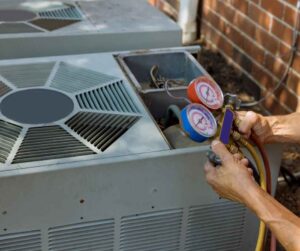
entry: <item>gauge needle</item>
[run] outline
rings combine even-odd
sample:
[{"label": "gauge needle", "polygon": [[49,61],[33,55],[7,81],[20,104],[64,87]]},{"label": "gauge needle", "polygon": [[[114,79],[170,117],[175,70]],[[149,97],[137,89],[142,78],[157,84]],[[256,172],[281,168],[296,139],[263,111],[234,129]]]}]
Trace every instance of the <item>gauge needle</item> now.
[{"label": "gauge needle", "polygon": [[206,96],[205,100],[208,101],[209,93],[209,87],[207,87]]},{"label": "gauge needle", "polygon": [[198,121],[196,125],[197,126],[200,122],[201,124],[204,118],[203,115]]}]

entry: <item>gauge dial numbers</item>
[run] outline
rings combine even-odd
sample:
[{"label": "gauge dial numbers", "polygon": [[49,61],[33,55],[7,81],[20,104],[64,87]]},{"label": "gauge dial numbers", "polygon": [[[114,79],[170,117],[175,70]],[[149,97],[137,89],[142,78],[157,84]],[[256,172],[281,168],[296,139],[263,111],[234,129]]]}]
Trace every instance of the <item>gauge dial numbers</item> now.
[{"label": "gauge dial numbers", "polygon": [[206,76],[201,76],[192,81],[189,85],[188,90],[188,96],[191,101],[195,103],[199,103],[204,105],[208,108],[212,110],[216,110],[222,107],[224,99],[222,91],[218,84],[208,77]]},{"label": "gauge dial numbers", "polygon": [[206,108],[202,105],[198,104],[191,104],[182,110],[181,115],[181,124],[185,132],[189,135],[191,139],[198,142],[202,142],[215,135],[217,130],[217,124],[215,119],[212,113]]}]

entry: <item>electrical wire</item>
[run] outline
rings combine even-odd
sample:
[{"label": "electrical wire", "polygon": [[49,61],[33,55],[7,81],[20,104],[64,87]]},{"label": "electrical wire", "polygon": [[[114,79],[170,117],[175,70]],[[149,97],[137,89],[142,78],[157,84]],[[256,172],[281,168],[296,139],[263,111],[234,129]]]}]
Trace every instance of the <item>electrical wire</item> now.
[{"label": "electrical wire", "polygon": [[299,12],[300,8],[300,0],[298,0],[297,5],[297,14],[295,26],[293,30],[292,46],[289,59],[287,65],[286,69],[284,73],[278,83],[272,90],[268,90],[266,95],[260,99],[260,100],[248,103],[241,103],[241,107],[250,107],[258,105],[265,101],[268,98],[274,94],[280,87],[280,86],[284,84],[289,72],[291,67],[294,60],[295,54],[297,50],[298,34],[298,32],[300,24],[300,16]]}]

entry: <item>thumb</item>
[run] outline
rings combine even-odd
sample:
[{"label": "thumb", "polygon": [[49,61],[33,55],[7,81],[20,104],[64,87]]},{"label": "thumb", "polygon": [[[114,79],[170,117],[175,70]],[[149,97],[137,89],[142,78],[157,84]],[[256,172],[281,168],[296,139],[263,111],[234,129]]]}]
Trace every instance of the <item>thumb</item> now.
[{"label": "thumb", "polygon": [[246,113],[244,118],[241,121],[239,127],[239,131],[246,134],[250,133],[253,126],[257,123],[258,119],[258,115],[255,113],[251,111],[250,111]]},{"label": "thumb", "polygon": [[228,150],[224,144],[218,140],[214,140],[211,145],[213,152],[219,156],[222,162],[223,163],[225,164],[233,160],[233,156],[232,155]]}]

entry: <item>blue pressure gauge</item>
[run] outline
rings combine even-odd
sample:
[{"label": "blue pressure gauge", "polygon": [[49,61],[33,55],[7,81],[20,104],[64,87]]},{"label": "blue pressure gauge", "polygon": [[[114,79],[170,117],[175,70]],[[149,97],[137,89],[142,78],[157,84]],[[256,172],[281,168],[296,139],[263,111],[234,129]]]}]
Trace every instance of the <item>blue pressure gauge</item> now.
[{"label": "blue pressure gauge", "polygon": [[202,105],[198,104],[190,104],[184,108],[181,112],[181,125],[186,134],[188,134],[191,139],[197,142],[205,142],[208,138],[212,137],[216,134],[217,130],[217,123],[212,113],[206,108]]}]

